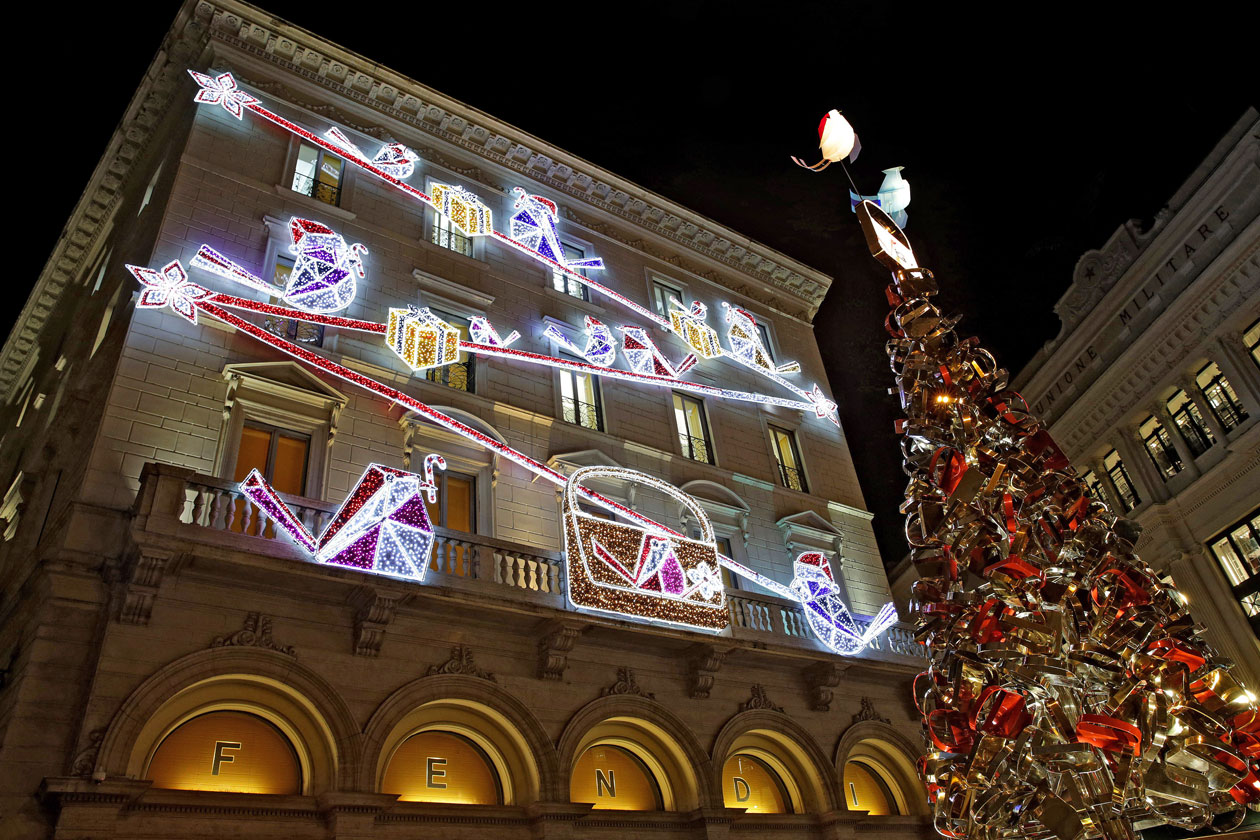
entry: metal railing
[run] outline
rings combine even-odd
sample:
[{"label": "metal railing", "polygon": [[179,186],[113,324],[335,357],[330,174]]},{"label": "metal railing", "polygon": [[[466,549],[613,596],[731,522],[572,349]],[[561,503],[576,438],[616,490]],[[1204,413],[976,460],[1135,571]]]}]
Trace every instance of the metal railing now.
[{"label": "metal railing", "polygon": [[334,206],[339,206],[340,186],[332,184],[295,172],[292,188],[294,191],[311,197],[318,201]]},{"label": "metal railing", "polygon": [[802,472],[795,468],[779,464],[780,475],[783,486],[794,490],[804,492],[806,488],[804,478]]},{"label": "metal railing", "polygon": [[264,323],[264,329],[273,334],[295,342],[315,346],[322,346],[324,337],[324,324],[312,324],[291,319],[286,319],[271,317],[266,317]]},{"label": "metal railing", "polygon": [[561,397],[563,419],[568,422],[599,431],[603,431],[602,419],[599,405],[595,403],[589,403],[573,398]]},{"label": "metal railing", "polygon": [[432,231],[431,241],[435,244],[466,256],[472,256],[472,239],[452,229],[443,227],[435,221]]},{"label": "metal railing", "polygon": [[703,438],[696,437],[679,433],[683,454],[690,459],[712,464],[713,462],[708,442]]},{"label": "metal railing", "polygon": [[475,375],[474,360],[470,357],[464,361],[448,364],[441,367],[426,369],[424,376],[430,381],[437,382],[457,390],[473,393]]}]

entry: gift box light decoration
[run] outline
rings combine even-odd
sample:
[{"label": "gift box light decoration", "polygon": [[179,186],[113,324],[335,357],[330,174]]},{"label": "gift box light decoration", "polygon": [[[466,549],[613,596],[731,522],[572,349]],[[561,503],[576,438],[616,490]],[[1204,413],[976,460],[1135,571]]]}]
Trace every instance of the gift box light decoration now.
[{"label": "gift box light decoration", "polygon": [[930,649],[931,665],[915,680],[914,691],[929,748],[921,766],[938,831],[951,838],[1033,838],[1133,840],[1135,823],[1165,823],[1188,829],[1231,830],[1260,799],[1260,709],[1224,661],[1205,643],[1176,587],[1135,555],[1136,528],[1094,497],[994,359],[931,302],[939,289],[931,272],[891,257],[876,225],[908,250],[908,241],[879,208],[865,203],[858,211],[872,251],[892,268],[887,346],[905,419],[898,421],[907,475],[906,534],[920,579],[911,590],[919,606],[917,636]]},{"label": "gift box light decoration", "polygon": [[353,567],[369,572],[423,582],[428,567],[434,532],[422,494],[431,502],[436,500],[436,486],[433,475],[434,468],[446,469],[442,456],[431,454],[424,459],[424,476],[376,464],[371,464],[317,539],[256,469],[239,485],[242,492],[320,563]]},{"label": "gift box light decoration", "polygon": [[492,221],[492,211],[476,195],[460,186],[435,183],[431,186],[432,198],[435,208],[450,220],[452,225],[467,237],[493,234]]},{"label": "gift box light decoration", "polygon": [[[562,496],[569,601],[579,607],[713,630],[723,630],[729,623],[713,529],[704,510],[692,497],[655,477],[620,467],[591,466],[577,470],[569,478]],[[646,484],[684,504],[700,527],[700,537],[694,540],[660,526],[656,529],[595,517],[581,509],[577,491],[584,481],[601,478]]]},{"label": "gift box light decoration", "polygon": [[711,359],[722,355],[723,351],[716,331],[706,323],[707,307],[701,301],[693,301],[689,309],[684,308],[680,302],[671,297],[669,301],[670,307],[669,315],[673,331],[702,359]]},{"label": "gift box light decoration", "polygon": [[417,308],[410,305],[406,308],[389,308],[385,339],[387,344],[414,371],[444,366],[458,361],[460,352],[460,335],[458,330],[437,316],[427,307]]}]

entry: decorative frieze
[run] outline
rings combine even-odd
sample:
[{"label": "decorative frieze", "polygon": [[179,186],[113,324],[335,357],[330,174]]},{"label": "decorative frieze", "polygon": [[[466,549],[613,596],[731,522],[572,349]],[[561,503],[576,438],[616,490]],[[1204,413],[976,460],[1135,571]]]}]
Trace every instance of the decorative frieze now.
[{"label": "decorative frieze", "polygon": [[769,697],[764,686],[760,684],[753,684],[751,687],[751,694],[750,699],[740,704],[739,708],[740,712],[752,710],[768,710],[780,712],[784,712],[784,708],[772,702]]},{"label": "decorative frieze", "polygon": [[867,697],[863,696],[861,699],[861,706],[859,712],[852,715],[852,722],[857,723],[867,721],[872,721],[890,724],[890,719],[879,715],[874,706],[873,702]]},{"label": "decorative frieze", "polygon": [[655,699],[655,695],[642,689],[637,683],[633,669],[626,667],[619,667],[617,672],[618,676],[616,681],[610,686],[601,691],[601,697],[620,695],[630,695],[643,697],[649,699]]},{"label": "decorative frieze", "polygon": [[227,635],[216,637],[210,647],[214,648],[234,646],[245,647],[257,647],[278,652],[290,656],[296,656],[294,647],[279,644],[272,638],[272,617],[256,612],[251,612],[246,616],[242,629]]},{"label": "decorative frieze", "polygon": [[425,676],[450,675],[467,675],[497,683],[494,675],[478,667],[475,663],[471,647],[464,645],[457,645],[452,648],[450,658],[442,664],[430,666],[426,672]]}]

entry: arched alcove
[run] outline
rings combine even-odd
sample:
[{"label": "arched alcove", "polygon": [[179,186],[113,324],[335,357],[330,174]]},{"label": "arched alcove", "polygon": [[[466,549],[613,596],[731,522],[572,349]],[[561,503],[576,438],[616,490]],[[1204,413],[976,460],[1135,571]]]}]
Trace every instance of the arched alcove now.
[{"label": "arched alcove", "polygon": [[[835,769],[841,785],[845,810],[868,810],[865,805],[879,802],[879,793],[889,802],[888,815],[925,815],[929,813],[924,786],[917,773],[916,762],[921,751],[892,726],[878,721],[859,721],[846,730],[837,748]],[[877,816],[880,809],[872,809],[871,813]]]},{"label": "arched alcove", "polygon": [[[572,783],[572,775],[589,748],[604,745],[627,753],[648,770],[659,789],[661,807],[665,810],[688,812],[699,807],[714,807],[721,800],[716,794],[710,761],[689,729],[661,704],[646,698],[629,695],[614,695],[596,700],[579,710],[570,721],[561,737],[558,750],[560,766],[566,771],[566,784]],[[591,786],[598,788],[598,779],[592,774]]]},{"label": "arched alcove", "polygon": [[[455,736],[472,745],[491,769],[499,785],[501,803],[518,805],[561,796],[554,746],[530,710],[513,695],[492,682],[463,675],[439,675],[418,679],[397,690],[378,707],[364,731],[364,771],[359,780],[362,790],[383,791],[393,758],[413,737],[425,733],[440,733]],[[432,769],[449,775],[435,778],[436,783],[447,784],[448,798],[435,791],[432,795],[407,797],[429,801],[472,801],[456,797],[455,781],[449,755],[447,764],[423,768],[426,788]]]},{"label": "arched alcove", "polygon": [[[744,755],[761,764],[783,787],[785,811],[795,813],[824,813],[835,809],[837,805],[834,793],[837,785],[833,767],[811,734],[786,714],[765,710],[751,710],[733,716],[718,734],[712,755],[713,766],[722,770],[722,801],[729,807],[745,807],[738,800],[756,791],[740,789],[727,772],[728,764],[733,757]],[[741,777],[751,789],[752,779],[747,775]],[[752,770],[755,774],[758,768],[753,764]]]}]

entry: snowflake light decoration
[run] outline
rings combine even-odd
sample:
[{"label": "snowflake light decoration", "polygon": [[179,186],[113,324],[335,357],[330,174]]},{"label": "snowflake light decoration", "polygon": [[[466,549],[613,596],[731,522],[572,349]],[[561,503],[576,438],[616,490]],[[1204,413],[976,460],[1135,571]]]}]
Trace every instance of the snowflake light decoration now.
[{"label": "snowflake light decoration", "polygon": [[195,79],[201,88],[196,94],[195,101],[207,104],[220,104],[230,114],[239,120],[243,118],[243,112],[246,107],[257,104],[258,100],[238,88],[235,80],[229,72],[215,77],[189,70],[190,75]]},{"label": "snowflake light decoration", "polygon": [[317,539],[255,468],[239,486],[242,492],[320,563],[353,567],[374,573],[423,582],[428,567],[434,532],[422,494],[431,502],[436,501],[436,485],[433,478],[433,468],[446,469],[442,456],[430,454],[424,460],[425,477],[377,464],[371,464]]},{"label": "snowflake light decoration", "polygon": [[137,304],[137,308],[162,308],[169,305],[177,314],[194,324],[198,323],[195,302],[211,297],[211,291],[188,280],[185,270],[179,260],[174,260],[158,270],[127,264],[126,268],[144,286]]}]

